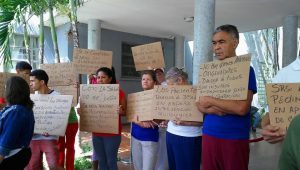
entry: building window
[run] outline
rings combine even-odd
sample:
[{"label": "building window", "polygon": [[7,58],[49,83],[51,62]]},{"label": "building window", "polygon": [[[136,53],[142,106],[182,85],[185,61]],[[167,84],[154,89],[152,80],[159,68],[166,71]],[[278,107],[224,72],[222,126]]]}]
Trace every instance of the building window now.
[{"label": "building window", "polygon": [[121,77],[124,78],[140,78],[140,73],[136,71],[135,67],[132,53],[131,48],[131,47],[138,46],[135,44],[131,44],[123,42],[122,43],[122,61]]},{"label": "building window", "polygon": [[[12,38],[10,40],[10,47],[12,59],[12,64],[13,64],[11,68],[7,68],[6,71],[11,72],[15,72],[15,66],[18,61],[24,61],[28,62],[28,57],[26,53],[26,50],[24,40],[24,35],[20,34],[13,34]],[[37,69],[39,66],[39,58],[38,37],[36,36],[32,36],[28,37],[30,38],[29,44],[30,48],[31,64],[33,68],[33,69]]]}]

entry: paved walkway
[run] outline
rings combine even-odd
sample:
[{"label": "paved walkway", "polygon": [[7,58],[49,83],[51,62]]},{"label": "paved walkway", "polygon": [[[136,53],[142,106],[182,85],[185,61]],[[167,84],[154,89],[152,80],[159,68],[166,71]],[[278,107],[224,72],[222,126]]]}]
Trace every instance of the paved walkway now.
[{"label": "paved walkway", "polygon": [[[281,144],[278,144],[272,145],[264,141],[260,141],[260,142],[251,143],[250,146],[250,153],[249,170],[276,170],[279,156],[281,148]],[[129,163],[123,163],[128,161],[130,157],[130,125],[125,125],[124,127],[123,125],[122,140],[121,145],[119,149],[119,154],[118,156],[120,160],[118,164],[120,170],[133,170],[133,165]],[[80,132],[81,137],[82,139],[82,143],[87,143],[91,144],[91,135],[90,133]],[[79,146],[77,142],[76,145],[76,157],[80,156]],[[256,138],[260,137],[259,135],[259,131],[255,134],[251,134],[252,138]]]}]

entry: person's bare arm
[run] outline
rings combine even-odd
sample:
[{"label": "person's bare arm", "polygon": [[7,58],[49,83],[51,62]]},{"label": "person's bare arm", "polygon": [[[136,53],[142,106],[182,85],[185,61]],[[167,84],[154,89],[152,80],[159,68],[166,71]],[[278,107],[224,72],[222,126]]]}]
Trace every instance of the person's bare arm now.
[{"label": "person's bare arm", "polygon": [[263,136],[264,140],[272,144],[274,144],[283,141],[285,137],[285,131],[279,127],[270,125],[269,113],[267,113],[262,119],[261,125],[262,127],[261,135]]},{"label": "person's bare arm", "polygon": [[176,125],[187,126],[202,126],[203,123],[201,122],[197,122],[187,121],[173,120],[173,121]]},{"label": "person's bare arm", "polygon": [[120,100],[120,104],[118,112],[121,116],[125,116],[126,114],[126,110],[127,106],[125,97]]},{"label": "person's bare arm", "polygon": [[[247,114],[250,108],[253,96],[253,92],[249,90],[248,91],[247,99],[245,100],[227,100],[219,99],[212,97],[208,96],[200,97],[199,100],[199,104],[204,108],[206,108],[206,111],[211,111],[209,112],[204,112],[209,114],[210,113],[214,110],[217,110],[222,113],[229,114],[233,114],[243,116]],[[217,113],[212,113],[215,114]]]}]

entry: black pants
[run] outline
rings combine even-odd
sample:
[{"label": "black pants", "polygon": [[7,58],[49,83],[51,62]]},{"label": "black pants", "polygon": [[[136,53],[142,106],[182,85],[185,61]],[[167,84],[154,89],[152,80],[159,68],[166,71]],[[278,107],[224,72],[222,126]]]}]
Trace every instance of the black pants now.
[{"label": "black pants", "polygon": [[31,156],[31,149],[29,148],[24,148],[16,154],[8,158],[4,159],[2,163],[0,165],[0,170],[22,170],[26,167],[30,160]]}]

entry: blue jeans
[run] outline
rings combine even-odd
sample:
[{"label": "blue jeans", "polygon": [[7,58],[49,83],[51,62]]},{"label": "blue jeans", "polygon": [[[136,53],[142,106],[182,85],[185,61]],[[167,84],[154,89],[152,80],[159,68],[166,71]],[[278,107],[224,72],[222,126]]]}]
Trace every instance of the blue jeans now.
[{"label": "blue jeans", "polygon": [[202,137],[201,136],[195,137],[185,137],[172,134],[168,132],[167,132],[166,136],[167,150],[168,158],[169,170],[180,170],[184,169],[189,170],[200,170],[201,156]]},{"label": "blue jeans", "polygon": [[102,170],[116,170],[118,169],[117,164],[117,159],[118,151],[121,141],[121,137],[120,135],[118,136],[105,137],[97,136],[93,136],[93,144],[94,152],[96,155],[97,160],[99,161],[99,165],[98,168]]}]

